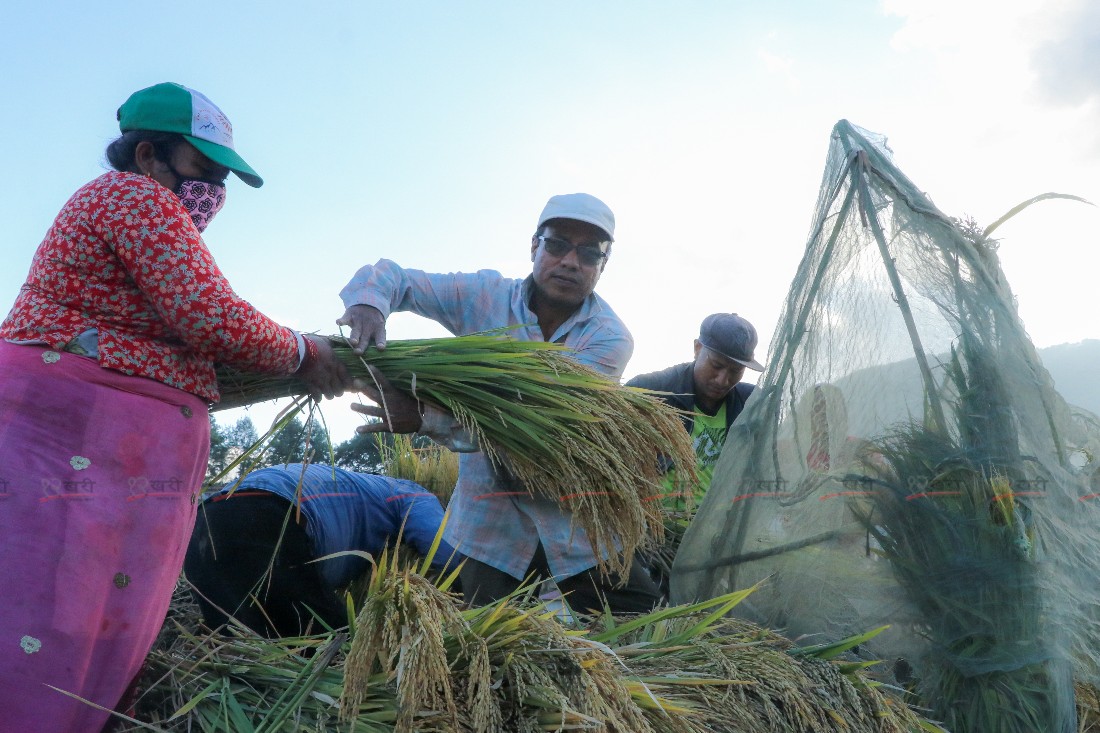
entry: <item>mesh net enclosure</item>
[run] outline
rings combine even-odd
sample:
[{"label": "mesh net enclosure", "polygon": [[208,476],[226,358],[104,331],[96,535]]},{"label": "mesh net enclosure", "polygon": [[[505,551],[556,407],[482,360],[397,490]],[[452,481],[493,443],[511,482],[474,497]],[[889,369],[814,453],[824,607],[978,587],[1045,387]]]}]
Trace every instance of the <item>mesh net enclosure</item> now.
[{"label": "mesh net enclosure", "polygon": [[758,388],[729,434],[710,488],[681,544],[671,575],[672,601],[682,603],[760,584],[737,612],[796,639],[829,640],[891,626],[857,651],[879,661],[877,676],[910,690],[952,731],[1075,731],[1073,678],[1095,685],[1100,608],[1100,499],[1091,479],[1100,460],[1100,435],[1095,417],[1068,406],[1056,391],[1025,331],[987,230],[946,216],[894,164],[884,138],[841,120],[834,129],[806,251],[791,286]]}]

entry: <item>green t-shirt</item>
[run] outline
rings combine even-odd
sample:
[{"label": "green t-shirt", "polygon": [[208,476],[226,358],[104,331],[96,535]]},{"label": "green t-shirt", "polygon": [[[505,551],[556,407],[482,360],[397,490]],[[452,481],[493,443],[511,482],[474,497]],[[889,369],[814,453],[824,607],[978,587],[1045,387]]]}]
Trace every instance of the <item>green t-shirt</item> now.
[{"label": "green t-shirt", "polygon": [[680,486],[680,477],[675,469],[666,474],[663,480],[666,491],[662,503],[666,509],[673,511],[685,511],[688,506],[687,495],[692,495],[694,506],[698,506],[709,487],[713,474],[714,466],[721,452],[726,436],[726,406],[724,402],[714,416],[704,414],[696,404],[691,437],[696,455],[699,483],[694,486]]}]

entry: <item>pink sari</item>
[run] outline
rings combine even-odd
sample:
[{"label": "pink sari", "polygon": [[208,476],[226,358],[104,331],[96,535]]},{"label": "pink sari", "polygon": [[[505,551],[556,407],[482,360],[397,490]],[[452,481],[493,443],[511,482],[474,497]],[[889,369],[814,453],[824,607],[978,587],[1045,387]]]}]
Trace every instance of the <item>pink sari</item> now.
[{"label": "pink sari", "polygon": [[0,725],[5,730],[44,733],[100,730],[109,714],[51,689],[65,690],[111,710],[139,671],[164,619],[195,520],[195,498],[204,475],[209,445],[209,424],[204,400],[156,381],[101,368],[93,359],[31,345],[0,343]]}]

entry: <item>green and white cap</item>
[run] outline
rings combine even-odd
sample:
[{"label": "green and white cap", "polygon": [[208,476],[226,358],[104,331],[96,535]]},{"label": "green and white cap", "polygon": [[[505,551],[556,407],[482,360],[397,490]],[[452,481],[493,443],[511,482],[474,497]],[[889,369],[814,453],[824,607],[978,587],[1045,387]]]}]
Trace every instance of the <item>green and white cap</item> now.
[{"label": "green and white cap", "polygon": [[119,109],[117,115],[121,131],[144,130],[178,133],[211,160],[230,169],[247,184],[253,187],[261,187],[263,180],[234,149],[232,125],[222,111],[209,99],[201,93],[178,84],[165,82],[134,92]]}]

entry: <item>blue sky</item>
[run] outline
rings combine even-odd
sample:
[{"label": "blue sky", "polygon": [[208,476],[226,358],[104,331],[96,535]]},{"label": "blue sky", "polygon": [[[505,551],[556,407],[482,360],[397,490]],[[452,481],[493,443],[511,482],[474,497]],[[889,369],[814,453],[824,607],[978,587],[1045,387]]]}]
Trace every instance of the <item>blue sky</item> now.
[{"label": "blue sky", "polygon": [[[0,301],[12,302],[37,244],[59,208],[75,189],[104,170],[103,149],[117,133],[114,111],[132,91],[162,81],[178,81],[210,96],[233,121],[239,151],[267,180],[259,191],[231,182],[227,205],[205,234],[207,243],[237,291],[281,322],[306,330],[332,331],[342,308],[336,294],[358,266],[382,257],[429,270],[495,269],[519,277],[529,272],[529,236],[548,195],[585,190],[604,199],[618,215],[618,243],[598,289],[635,333],[636,351],[626,376],[687,360],[700,319],[714,311],[737,311],[754,321],[766,346],[804,246],[832,126],[841,117],[888,136],[899,166],[947,213],[989,222],[1023,199],[1052,189],[1100,200],[1100,9],[1088,0],[1007,0],[995,6],[983,0],[877,0],[742,2],[453,2],[222,3],[202,16],[194,5],[131,2],[7,4],[0,14],[0,92],[7,167],[0,204]],[[1082,205],[1051,201],[1002,228],[1002,261],[1029,331],[1038,347],[1099,337],[1092,299],[1100,213]],[[439,328],[407,315],[391,320],[391,339],[441,335]],[[351,430],[343,406],[325,411],[338,432]]]}]

